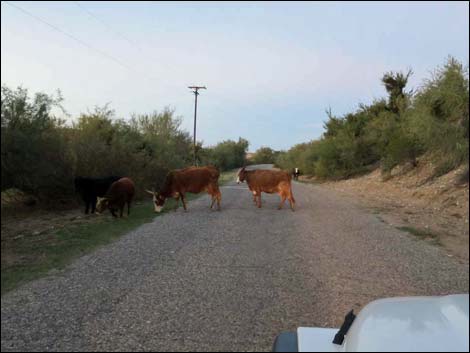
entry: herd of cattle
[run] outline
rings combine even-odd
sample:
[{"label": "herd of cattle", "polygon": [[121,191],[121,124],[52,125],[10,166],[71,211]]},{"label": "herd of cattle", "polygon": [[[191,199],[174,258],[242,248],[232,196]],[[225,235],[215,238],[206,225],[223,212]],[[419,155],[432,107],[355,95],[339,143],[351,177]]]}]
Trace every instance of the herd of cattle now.
[{"label": "herd of cattle", "polygon": [[[180,198],[186,212],[185,192],[194,193],[206,192],[212,197],[210,209],[217,201],[217,209],[220,210],[221,194],[218,183],[220,172],[216,167],[210,166],[203,167],[190,167],[169,172],[162,187],[159,191],[151,190],[146,190],[153,198],[155,212],[161,212],[166,199],[174,197],[179,207]],[[91,213],[101,213],[109,209],[113,217],[117,217],[116,212],[119,211],[122,218],[125,206],[127,203],[127,214],[130,215],[130,206],[135,194],[135,184],[129,177],[110,176],[103,178],[95,178],[79,177],[75,178],[75,188],[85,203],[85,213],[88,214],[91,207]],[[292,193],[291,182],[291,174],[285,171],[273,170],[246,170],[244,166],[237,174],[237,183],[246,182],[253,197],[254,202],[260,209],[261,205],[261,193],[277,193],[282,198],[278,209],[282,208],[287,198],[293,211],[295,207],[295,200]],[[292,174],[296,180],[299,173],[297,169]]]}]

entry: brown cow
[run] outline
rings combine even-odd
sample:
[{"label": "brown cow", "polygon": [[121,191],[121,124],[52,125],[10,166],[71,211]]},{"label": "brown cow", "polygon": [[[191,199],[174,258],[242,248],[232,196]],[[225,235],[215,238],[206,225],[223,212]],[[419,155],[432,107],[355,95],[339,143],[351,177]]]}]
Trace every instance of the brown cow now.
[{"label": "brown cow", "polygon": [[163,187],[159,192],[147,190],[146,191],[153,196],[154,208],[157,213],[161,211],[166,199],[171,197],[175,197],[178,208],[179,198],[181,198],[185,212],[187,210],[185,199],[185,192],[198,193],[205,191],[212,197],[211,210],[216,200],[218,209],[220,210],[221,195],[218,184],[218,180],[220,173],[217,168],[210,166],[205,167],[189,167],[184,169],[174,170],[168,173]]},{"label": "brown cow", "polygon": [[103,198],[98,197],[98,202],[96,207],[96,211],[98,214],[103,212],[104,210],[109,209],[113,217],[117,217],[115,213],[119,208],[120,212],[120,217],[123,218],[123,210],[126,203],[128,207],[128,216],[130,213],[130,205],[135,193],[135,187],[133,182],[130,178],[124,177],[115,182],[111,185]]},{"label": "brown cow", "polygon": [[272,193],[278,193],[282,199],[278,209],[282,209],[283,206],[286,199],[288,199],[292,210],[294,211],[295,207],[295,200],[292,193],[291,184],[291,178],[290,174],[284,171],[268,170],[246,170],[244,166],[238,173],[237,183],[246,181],[250,190],[253,194],[253,199],[259,208],[261,208],[261,192]]}]

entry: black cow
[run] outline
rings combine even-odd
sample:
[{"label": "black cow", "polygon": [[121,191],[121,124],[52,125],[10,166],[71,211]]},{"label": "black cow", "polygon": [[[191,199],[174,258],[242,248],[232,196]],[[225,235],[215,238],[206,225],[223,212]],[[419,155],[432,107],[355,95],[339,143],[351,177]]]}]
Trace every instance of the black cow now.
[{"label": "black cow", "polygon": [[74,181],[75,183],[75,189],[81,196],[86,206],[85,210],[85,214],[88,214],[90,206],[91,204],[91,212],[95,214],[96,205],[97,201],[97,197],[103,197],[106,193],[111,185],[113,183],[122,178],[119,176],[108,176],[110,177],[98,178],[80,177],[76,177]]},{"label": "black cow", "polygon": [[301,173],[300,174],[300,169],[298,168],[294,168],[292,171],[292,173],[294,180],[298,180],[298,178]]}]

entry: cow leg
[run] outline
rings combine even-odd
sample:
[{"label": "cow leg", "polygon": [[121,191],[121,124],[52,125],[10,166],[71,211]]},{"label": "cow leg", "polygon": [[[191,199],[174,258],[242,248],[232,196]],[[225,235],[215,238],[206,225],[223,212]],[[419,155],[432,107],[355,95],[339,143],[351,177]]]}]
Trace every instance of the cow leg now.
[{"label": "cow leg", "polygon": [[120,218],[123,218],[123,212],[124,206],[123,204],[120,208]]},{"label": "cow leg", "polygon": [[289,203],[292,211],[296,210],[295,209],[295,200],[294,202],[292,198],[289,198]]},{"label": "cow leg", "polygon": [[215,202],[217,198],[216,197],[214,194],[211,194],[211,202],[210,209],[212,209]]},{"label": "cow leg", "polygon": [[207,189],[207,193],[211,196],[211,202],[210,209],[212,209],[214,204],[216,200],[216,194],[214,188],[213,189],[212,185],[209,185]]},{"label": "cow leg", "polygon": [[88,214],[89,212],[90,202],[88,201],[84,202],[86,203],[85,208],[85,214]]},{"label": "cow leg", "polygon": [[278,210],[281,210],[282,209],[286,199],[286,196],[283,194],[281,194],[281,202],[278,208]]},{"label": "cow leg", "polygon": [[296,210],[295,209],[295,201],[292,195],[289,195],[288,200],[289,198],[289,203],[292,211]]},{"label": "cow leg", "polygon": [[256,191],[254,191],[252,192],[253,196],[253,201],[256,205],[257,203],[257,196]]},{"label": "cow leg", "polygon": [[261,199],[261,192],[257,192],[258,196],[257,194],[258,200],[258,205],[257,203],[258,208],[261,208],[262,204]]},{"label": "cow leg", "polygon": [[182,202],[184,210],[187,211],[186,202],[185,204],[184,194],[180,194],[180,195]]},{"label": "cow leg", "polygon": [[128,212],[127,213],[129,217],[130,214],[130,203],[132,202],[128,201],[127,203],[128,207]]},{"label": "cow leg", "polygon": [[176,212],[176,211],[179,207],[179,201],[180,197],[178,193],[178,196],[175,197],[176,202],[176,206],[174,211]]},{"label": "cow leg", "polygon": [[216,191],[217,207],[217,208],[220,212],[221,208],[220,204],[221,200],[221,194],[220,190],[217,185]]},{"label": "cow leg", "polygon": [[110,207],[110,211],[113,217],[116,218],[117,218],[117,215],[115,214],[115,210],[111,208]]},{"label": "cow leg", "polygon": [[293,212],[295,209],[295,200],[292,193],[292,189],[290,188],[288,196],[289,201],[290,205],[290,206]]},{"label": "cow leg", "polygon": [[94,214],[96,209],[97,199],[98,198],[94,197],[91,202],[91,204],[92,208],[91,213]]},{"label": "cow leg", "polygon": [[217,209],[220,210],[221,193],[219,187],[218,189],[218,185],[214,185],[214,186],[209,188],[208,192],[210,193],[212,199],[211,206],[210,208],[212,209],[215,202],[217,201]]}]

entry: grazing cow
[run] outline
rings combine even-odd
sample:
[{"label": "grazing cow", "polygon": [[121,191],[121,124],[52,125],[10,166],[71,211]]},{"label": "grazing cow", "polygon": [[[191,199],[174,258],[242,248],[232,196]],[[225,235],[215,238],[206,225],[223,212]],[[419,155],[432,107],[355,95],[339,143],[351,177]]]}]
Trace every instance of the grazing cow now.
[{"label": "grazing cow", "polygon": [[120,179],[120,176],[108,176],[110,177],[98,178],[76,177],[74,181],[75,185],[75,190],[80,194],[82,198],[85,203],[85,214],[88,214],[91,205],[91,213],[94,213],[95,211],[97,201],[97,197],[101,197],[105,195],[112,183]]},{"label": "grazing cow", "polygon": [[299,174],[300,176],[300,172],[299,168],[294,168],[292,172],[292,174],[294,178],[294,180],[298,180]]},{"label": "grazing cow", "polygon": [[171,197],[175,198],[178,206],[180,197],[185,211],[187,211],[185,200],[185,192],[198,193],[205,191],[212,197],[211,210],[214,205],[215,201],[217,201],[218,210],[220,210],[221,195],[218,184],[218,180],[220,173],[218,169],[212,166],[207,166],[205,167],[189,167],[184,169],[174,170],[168,173],[162,189],[157,192],[155,191],[145,190],[152,195],[155,209],[155,212],[159,213],[161,211],[166,199]]},{"label": "grazing cow", "polygon": [[118,210],[120,210],[120,217],[123,218],[123,210],[126,203],[128,207],[128,217],[130,213],[130,205],[135,193],[135,186],[133,182],[130,178],[124,177],[113,183],[110,187],[103,198],[98,198],[98,202],[96,210],[98,214],[102,213],[104,210],[109,209],[113,217],[117,217],[115,213]]},{"label": "grazing cow", "polygon": [[261,207],[261,192],[270,193],[278,193],[282,199],[278,209],[282,209],[283,206],[286,199],[288,199],[292,210],[294,211],[295,207],[295,200],[292,193],[291,184],[291,177],[289,173],[284,171],[268,170],[246,170],[244,166],[238,173],[237,183],[246,181],[251,192],[252,192],[254,201],[260,209]]}]

